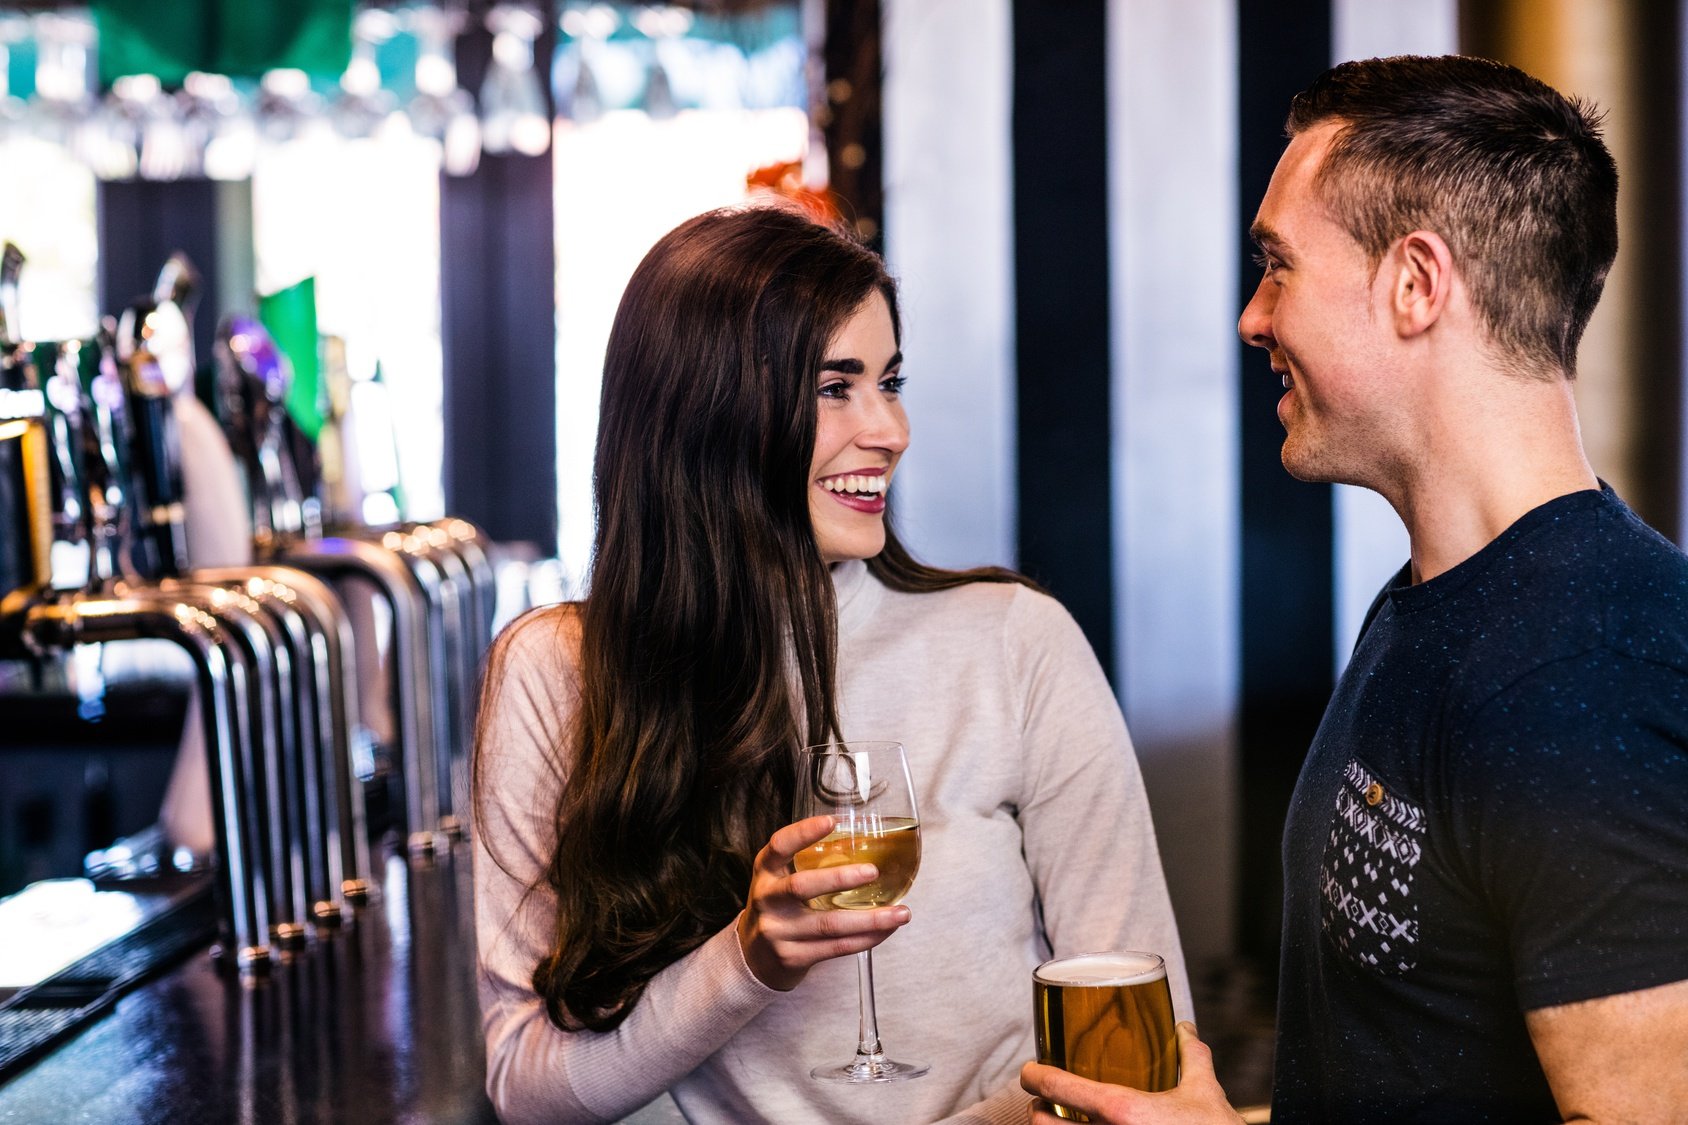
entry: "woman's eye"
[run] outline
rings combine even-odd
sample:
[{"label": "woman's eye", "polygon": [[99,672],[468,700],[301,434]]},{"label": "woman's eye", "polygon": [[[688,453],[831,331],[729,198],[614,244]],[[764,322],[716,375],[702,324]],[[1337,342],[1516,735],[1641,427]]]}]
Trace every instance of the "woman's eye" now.
[{"label": "woman's eye", "polygon": [[842,381],[838,381],[821,385],[818,390],[818,394],[822,397],[838,399],[848,399],[848,384]]},{"label": "woman's eye", "polygon": [[898,374],[884,378],[880,383],[881,390],[889,394],[901,394],[907,380],[905,376]]}]

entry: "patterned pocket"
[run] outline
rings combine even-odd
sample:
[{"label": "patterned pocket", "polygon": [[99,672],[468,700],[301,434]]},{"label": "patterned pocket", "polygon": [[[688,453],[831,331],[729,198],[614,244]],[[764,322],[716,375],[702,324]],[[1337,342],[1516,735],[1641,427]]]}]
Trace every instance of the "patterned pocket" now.
[{"label": "patterned pocket", "polygon": [[1322,928],[1327,938],[1343,956],[1362,967],[1392,975],[1404,974],[1415,968],[1419,935],[1417,903],[1412,894],[1414,871],[1423,854],[1425,823],[1423,810],[1393,794],[1356,758],[1346,764],[1321,865]]}]

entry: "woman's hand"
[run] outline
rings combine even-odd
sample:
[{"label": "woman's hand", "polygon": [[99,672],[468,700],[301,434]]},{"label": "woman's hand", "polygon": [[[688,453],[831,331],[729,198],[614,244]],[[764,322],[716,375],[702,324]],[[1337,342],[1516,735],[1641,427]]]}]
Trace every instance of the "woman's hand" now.
[{"label": "woman's hand", "polygon": [[864,885],[878,875],[872,864],[847,865],[793,872],[792,860],[800,851],[824,839],[835,827],[832,816],[815,816],[778,829],[754,860],[748,902],[737,922],[737,935],[747,964],[756,977],[769,987],[786,992],[796,986],[815,963],[872,949],[911,918],[904,904],[868,910],[814,910],[807,904],[810,899]]}]

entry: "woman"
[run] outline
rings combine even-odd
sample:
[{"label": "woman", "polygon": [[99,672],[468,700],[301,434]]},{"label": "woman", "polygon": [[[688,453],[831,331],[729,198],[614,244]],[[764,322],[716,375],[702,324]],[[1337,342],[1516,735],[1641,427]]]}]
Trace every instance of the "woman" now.
[{"label": "woman", "polygon": [[[1082,635],[1060,606],[1008,570],[940,571],[915,563],[885,524],[885,497],[908,441],[895,291],[878,258],[838,233],[782,209],[707,213],[680,226],[651,249],[626,288],[606,353],[595,484],[598,524],[591,589],[584,603],[530,612],[501,635],[489,663],[477,748],[477,920],[490,1095],[506,1122],[613,1121],[668,1088],[689,1120],[715,1122],[1025,1121],[1027,1101],[1014,1076],[1032,1050],[1030,970],[1051,954],[1130,946],[1166,954],[1182,1016],[1189,1015],[1183,965],[1136,763],[1115,701]],[[860,867],[791,874],[789,856],[827,833],[824,818],[791,824],[796,748],[838,737],[905,742],[922,815],[923,867],[904,905],[869,911],[811,912],[806,898],[869,881]],[[850,1057],[857,1024],[855,952],[884,943],[875,956],[881,1032],[891,1052],[931,1063],[929,1076],[888,1086],[848,1087],[811,1080],[811,1066]]]}]

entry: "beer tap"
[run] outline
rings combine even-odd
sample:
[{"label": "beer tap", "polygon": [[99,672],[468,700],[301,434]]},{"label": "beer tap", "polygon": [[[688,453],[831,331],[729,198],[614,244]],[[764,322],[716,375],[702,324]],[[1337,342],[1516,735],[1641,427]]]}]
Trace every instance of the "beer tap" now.
[{"label": "beer tap", "polygon": [[[344,870],[345,824],[356,824],[358,817],[340,801],[340,787],[320,783],[339,772],[333,762],[323,762],[323,747],[347,747],[349,737],[322,737],[313,713],[298,709],[317,681],[331,679],[325,636],[268,584],[242,590],[239,575],[184,572],[185,537],[180,446],[174,435],[174,395],[188,391],[194,364],[188,320],[195,275],[180,255],[168,263],[152,296],[128,308],[118,322],[119,356],[125,356],[127,402],[134,424],[131,440],[132,461],[141,469],[134,491],[172,499],[171,505],[141,504],[138,522],[155,543],[169,543],[173,549],[149,554],[151,589],[190,603],[221,620],[252,666],[253,682],[247,705],[252,709],[258,802],[246,811],[261,826],[264,846],[253,854],[255,865],[263,867],[274,939],[285,948],[305,941],[307,920],[332,927],[342,919],[348,884],[355,893],[368,887],[367,859],[348,876]],[[143,588],[122,581],[114,592],[140,597]],[[322,813],[325,796],[335,812],[331,832]]]},{"label": "beer tap", "polygon": [[32,655],[21,643],[20,627],[23,613],[51,589],[51,548],[54,536],[53,457],[47,395],[29,350],[18,337],[18,279],[25,259],[16,246],[8,242],[0,251],[0,655]]},{"label": "beer tap", "polygon": [[[186,547],[183,529],[183,485],[180,466],[180,441],[172,400],[174,393],[192,382],[191,335],[181,308],[172,301],[153,298],[134,302],[119,315],[115,335],[116,354],[127,394],[132,446],[131,509],[134,527],[130,563],[141,577],[153,578],[180,572],[186,565]],[[172,292],[183,280],[173,273],[170,286]]]},{"label": "beer tap", "polygon": [[246,474],[258,552],[283,566],[305,570],[336,583],[356,579],[372,584],[391,612],[396,670],[390,686],[403,785],[407,849],[418,858],[433,855],[441,845],[437,834],[453,828],[440,802],[438,752],[442,729],[435,707],[444,707],[448,688],[442,675],[443,625],[436,624],[438,596],[431,591],[437,579],[426,562],[413,565],[403,555],[359,539],[312,535],[302,515],[306,507],[283,408],[292,373],[262,324],[249,318],[229,317],[218,331],[218,391],[224,429]]}]

